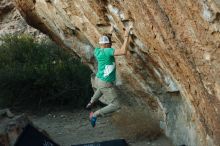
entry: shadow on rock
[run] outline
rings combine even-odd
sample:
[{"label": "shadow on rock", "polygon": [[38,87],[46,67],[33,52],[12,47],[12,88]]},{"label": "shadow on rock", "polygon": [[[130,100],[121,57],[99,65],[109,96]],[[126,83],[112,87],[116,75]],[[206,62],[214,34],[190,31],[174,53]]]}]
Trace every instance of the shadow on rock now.
[{"label": "shadow on rock", "polygon": [[114,114],[112,118],[113,122],[118,129],[120,133],[119,134],[126,139],[133,141],[134,140],[144,140],[148,139],[149,140],[153,140],[160,136],[162,132],[159,126],[158,121],[156,117],[152,117],[150,112],[144,110],[144,109],[136,107],[130,107],[124,106],[120,111]]}]

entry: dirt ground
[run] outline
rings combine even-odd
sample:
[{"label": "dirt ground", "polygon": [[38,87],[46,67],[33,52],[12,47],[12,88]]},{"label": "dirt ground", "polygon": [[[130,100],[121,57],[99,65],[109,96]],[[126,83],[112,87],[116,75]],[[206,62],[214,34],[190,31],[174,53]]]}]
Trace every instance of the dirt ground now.
[{"label": "dirt ground", "polygon": [[[29,116],[35,125],[39,128],[46,130],[53,140],[62,146],[70,146],[76,144],[81,144],[88,143],[105,141],[110,140],[122,138],[126,139],[130,146],[172,146],[171,142],[165,136],[161,135],[153,140],[145,139],[137,140],[130,137],[124,137],[121,133],[129,133],[129,130],[125,129],[121,132],[119,128],[114,124],[114,120],[110,116],[106,117],[102,117],[97,119],[97,125],[94,129],[91,126],[88,119],[89,111],[83,110],[78,110],[70,112],[61,112],[63,111],[58,112],[48,113],[43,115],[39,115],[29,114]],[[129,134],[132,135],[132,133]]]}]

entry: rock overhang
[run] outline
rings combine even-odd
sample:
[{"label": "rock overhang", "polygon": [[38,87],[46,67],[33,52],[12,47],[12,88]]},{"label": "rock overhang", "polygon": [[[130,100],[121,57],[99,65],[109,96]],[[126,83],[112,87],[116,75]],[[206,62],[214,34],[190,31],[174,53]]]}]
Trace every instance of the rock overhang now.
[{"label": "rock overhang", "polygon": [[104,33],[108,32],[112,24],[116,30],[112,35],[114,42],[113,47],[119,49],[123,41],[123,28],[127,27],[132,24],[134,27],[128,54],[122,57],[117,57],[118,79],[118,83],[125,91],[129,91],[138,99],[146,103],[154,110],[162,111],[161,122],[167,136],[171,137],[175,144],[200,145],[216,145],[219,143],[220,127],[219,120],[220,122],[219,86],[220,78],[218,74],[220,70],[219,65],[220,61],[218,56],[220,55],[219,46],[219,22],[218,18],[219,10],[218,1],[203,1],[197,0],[177,1],[173,0],[163,1],[151,1],[145,0],[141,1],[81,0],[72,1],[68,0],[16,0],[17,7],[25,19],[28,23],[51,37],[56,42],[64,47],[71,49],[78,55],[86,61],[93,71],[95,71],[95,61],[92,57],[93,48],[97,47],[98,38]]}]

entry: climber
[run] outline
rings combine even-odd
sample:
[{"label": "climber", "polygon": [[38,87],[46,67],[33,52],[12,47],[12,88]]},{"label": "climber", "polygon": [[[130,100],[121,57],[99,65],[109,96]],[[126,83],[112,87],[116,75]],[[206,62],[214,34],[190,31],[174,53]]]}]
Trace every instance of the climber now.
[{"label": "climber", "polygon": [[[94,55],[98,63],[98,70],[95,77],[94,82],[92,86],[97,88],[96,89],[96,90],[90,101],[87,105],[86,108],[91,108],[94,103],[99,100],[106,105],[106,106],[93,113],[92,111],[90,114],[90,120],[92,127],[95,127],[96,123],[97,117],[106,115],[107,114],[117,111],[120,107],[116,92],[115,90],[114,83],[116,79],[116,70],[115,57],[113,56],[118,56],[125,55],[127,52],[127,47],[129,40],[129,38],[131,27],[125,30],[124,38],[124,42],[121,48],[117,49],[111,48],[112,44],[111,38],[105,35],[101,36],[99,40],[100,48],[96,48],[94,51]],[[111,33],[114,28],[112,26]]]}]

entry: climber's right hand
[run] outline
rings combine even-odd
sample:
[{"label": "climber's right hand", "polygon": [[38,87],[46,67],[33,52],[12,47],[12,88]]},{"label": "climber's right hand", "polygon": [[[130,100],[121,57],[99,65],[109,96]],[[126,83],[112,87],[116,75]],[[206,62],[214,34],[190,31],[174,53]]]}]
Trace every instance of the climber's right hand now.
[{"label": "climber's right hand", "polygon": [[114,25],[112,23],[110,29],[109,33],[112,34],[114,31]]},{"label": "climber's right hand", "polygon": [[132,27],[130,25],[130,27],[123,29],[125,30],[124,37],[128,37],[131,33]]}]

